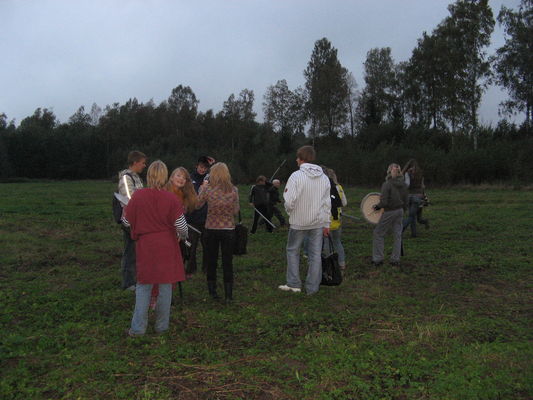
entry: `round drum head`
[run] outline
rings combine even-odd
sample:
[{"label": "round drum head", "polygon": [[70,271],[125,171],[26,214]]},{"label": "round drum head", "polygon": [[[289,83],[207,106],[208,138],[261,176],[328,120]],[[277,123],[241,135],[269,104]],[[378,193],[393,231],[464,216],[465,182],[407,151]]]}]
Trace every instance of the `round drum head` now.
[{"label": "round drum head", "polygon": [[379,221],[384,211],[383,208],[377,211],[373,209],[374,205],[378,204],[380,200],[380,193],[376,192],[373,192],[366,195],[362,200],[360,206],[362,214],[366,221],[372,224],[377,224]]}]

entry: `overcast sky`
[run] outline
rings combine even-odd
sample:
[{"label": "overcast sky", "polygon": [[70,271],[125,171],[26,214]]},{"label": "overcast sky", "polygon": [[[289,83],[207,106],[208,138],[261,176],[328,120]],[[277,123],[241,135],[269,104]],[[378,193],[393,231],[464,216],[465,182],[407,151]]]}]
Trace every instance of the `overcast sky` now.
[{"label": "overcast sky", "polygon": [[[39,107],[52,109],[61,122],[65,122],[82,104],[88,112],[94,102],[102,108],[116,102],[122,104],[135,96],[141,103],[153,99],[156,104],[168,98],[173,88],[179,85],[190,86],[200,102],[198,109],[220,111],[224,102],[232,93],[236,95],[245,87],[255,92],[255,109],[261,121],[263,96],[267,88],[282,79],[286,79],[290,89],[305,85],[303,74],[317,40],[326,36],[337,50],[341,64],[354,74],[360,89],[363,85],[363,66],[368,50],[378,47],[391,47],[395,62],[406,61],[424,31],[431,32],[448,14],[449,0],[138,0],[0,0],[0,113],[5,113],[9,121],[15,119],[17,125]],[[498,120],[498,103],[508,95],[493,87],[485,96],[480,111],[480,122],[494,125]],[[495,17],[503,5],[517,10],[520,0],[489,0]],[[490,53],[503,44],[503,32],[496,23]]]}]

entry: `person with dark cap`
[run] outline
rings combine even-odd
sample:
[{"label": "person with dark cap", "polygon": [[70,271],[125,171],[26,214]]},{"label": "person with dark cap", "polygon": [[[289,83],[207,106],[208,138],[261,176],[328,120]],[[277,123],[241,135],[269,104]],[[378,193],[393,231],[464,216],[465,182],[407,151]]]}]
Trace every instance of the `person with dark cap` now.
[{"label": "person with dark cap", "polygon": [[[191,244],[189,257],[186,269],[187,274],[194,274],[197,269],[196,253],[199,241],[201,243],[203,255],[202,256],[202,271],[206,273],[207,267],[207,259],[205,237],[205,224],[207,216],[207,204],[204,204],[202,207],[190,213],[188,220],[189,224],[193,229],[189,229],[189,240]],[[215,163],[215,159],[213,157],[205,156],[200,156],[194,170],[191,174],[192,183],[197,194],[203,182],[209,178],[209,168]]]}]

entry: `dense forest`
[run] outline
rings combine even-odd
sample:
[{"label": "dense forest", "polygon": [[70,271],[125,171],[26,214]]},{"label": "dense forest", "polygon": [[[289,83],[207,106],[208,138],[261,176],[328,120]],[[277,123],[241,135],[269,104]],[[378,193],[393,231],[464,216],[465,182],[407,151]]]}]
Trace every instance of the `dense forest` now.
[{"label": "dense forest", "polygon": [[[229,164],[235,182],[250,183],[259,174],[270,175],[286,159],[277,177],[285,179],[295,167],[294,152],[299,145],[311,143],[316,147],[320,163],[335,169],[343,184],[378,185],[383,178],[385,168],[389,162],[405,163],[409,158],[416,158],[424,169],[427,182],[437,185],[464,183],[532,183],[533,157],[532,107],[533,103],[533,0],[522,0],[517,10],[502,7],[495,18],[487,0],[458,0],[448,6],[449,14],[431,33],[423,32],[407,61],[396,63],[389,48],[370,49],[364,62],[364,84],[359,86],[348,69],[342,66],[337,56],[337,50],[326,37],[316,41],[308,63],[304,70],[305,86],[291,90],[284,79],[269,87],[262,101],[264,121],[259,123],[254,112],[254,92],[247,89],[229,96],[219,111],[198,112],[199,101],[191,87],[179,85],[171,90],[168,99],[156,105],[153,101],[142,103],[133,97],[124,104],[115,103],[102,108],[95,104],[88,111],[82,106],[64,123],[60,123],[52,111],[40,108],[16,125],[0,112],[0,177],[3,181],[24,178],[73,179],[93,179],[110,178],[124,166],[127,154],[132,149],[143,151],[152,159],[162,159],[172,168],[182,165],[190,169],[199,155],[208,154]],[[480,125],[477,113],[484,93],[489,84],[501,86],[508,94],[508,99],[501,104],[501,118],[496,127]],[[505,29],[505,43],[492,54],[488,54],[491,34],[497,22]],[[524,116],[523,124],[516,125],[505,118],[514,115]]]}]

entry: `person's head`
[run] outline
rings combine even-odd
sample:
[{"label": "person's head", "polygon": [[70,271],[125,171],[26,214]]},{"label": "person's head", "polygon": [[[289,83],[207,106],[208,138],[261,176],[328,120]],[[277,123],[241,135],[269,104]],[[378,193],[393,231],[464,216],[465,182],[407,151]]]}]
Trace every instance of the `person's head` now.
[{"label": "person's head", "polygon": [[181,189],[188,183],[192,183],[189,172],[188,172],[186,168],[182,167],[177,167],[179,168],[174,169],[170,176],[169,181],[169,182],[173,187],[177,189]]},{"label": "person's head", "polygon": [[206,174],[209,170],[210,166],[209,158],[206,156],[200,156],[198,160],[196,166],[196,172],[201,175],[202,175]]},{"label": "person's head", "polygon": [[405,165],[402,171],[415,171],[419,169],[419,166],[416,160],[414,159],[410,159]]},{"label": "person's head", "polygon": [[217,187],[221,188],[225,192],[229,192],[233,189],[233,185],[231,181],[231,176],[228,168],[226,164],[222,162],[218,162],[211,167],[209,178],[209,186],[213,187]]},{"label": "person's head", "polygon": [[167,182],[168,176],[168,170],[165,164],[161,160],[157,160],[152,162],[149,167],[147,173],[147,186],[150,188],[162,189]]},{"label": "person's head", "polygon": [[143,171],[146,166],[146,162],[147,158],[145,154],[139,151],[131,151],[128,155],[128,167],[131,171],[139,174],[143,172]]},{"label": "person's head", "polygon": [[335,171],[333,169],[327,168],[326,170],[326,174],[337,186],[338,182],[337,177]]},{"label": "person's head", "polygon": [[272,182],[272,185],[277,188],[281,187],[280,186],[280,180],[276,179],[275,178]]},{"label": "person's head", "polygon": [[394,178],[395,178],[401,175],[401,169],[398,163],[390,163],[387,169],[387,179]]},{"label": "person's head", "polygon": [[256,182],[257,185],[264,185],[266,182],[266,177],[262,175],[261,175],[257,177]]},{"label": "person's head", "polygon": [[316,155],[315,151],[313,147],[309,145],[307,145],[300,147],[297,151],[296,155],[297,157],[297,161],[298,165],[302,164],[303,163],[309,163],[315,160],[316,156]]},{"label": "person's head", "polygon": [[182,167],[178,167],[172,171],[167,185],[167,189],[172,192],[176,194],[181,194],[181,198],[183,202],[184,207],[186,208],[187,212],[191,212],[195,210],[197,202],[197,196],[189,173],[186,168]]}]

